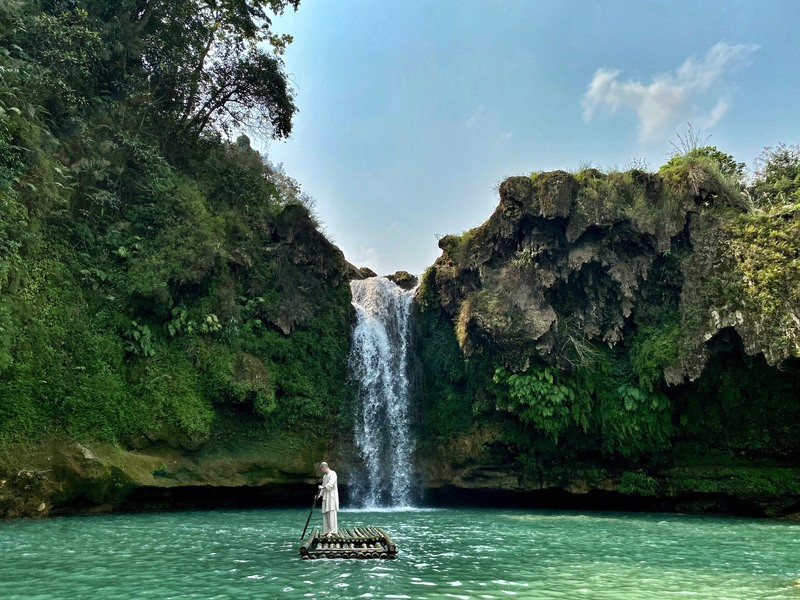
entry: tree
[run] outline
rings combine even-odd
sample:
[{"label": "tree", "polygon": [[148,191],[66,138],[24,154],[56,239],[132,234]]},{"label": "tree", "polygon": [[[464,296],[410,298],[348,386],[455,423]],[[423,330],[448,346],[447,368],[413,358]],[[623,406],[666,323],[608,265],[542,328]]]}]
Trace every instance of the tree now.
[{"label": "tree", "polygon": [[771,205],[800,203],[800,147],[783,144],[773,147],[766,147],[756,162],[756,173],[751,193],[756,203],[763,205]]},{"label": "tree", "polygon": [[274,138],[287,137],[291,131],[291,121],[296,109],[280,56],[292,38],[273,34],[268,11],[280,13],[288,6],[297,7],[300,0],[181,0],[177,1],[147,0],[140,9],[138,25],[145,43],[141,64],[150,82],[154,82],[156,95],[163,98],[168,115],[177,119],[177,137],[195,139],[209,127],[228,133],[230,129],[267,124]]},{"label": "tree", "polygon": [[739,182],[743,179],[746,165],[742,162],[737,162],[732,155],[723,152],[714,146],[701,146],[699,147],[689,148],[685,151],[676,151],[670,159],[662,168],[663,169],[687,160],[707,160],[717,166],[722,174],[732,178]]},{"label": "tree", "polygon": [[[289,136],[296,107],[281,57],[292,36],[275,34],[271,29],[270,14],[280,14],[287,8],[297,9],[300,0],[118,0],[71,0],[70,5],[78,4],[102,24],[108,52],[106,88],[119,100],[127,99],[142,112],[140,123],[149,123],[153,131],[173,148],[196,141],[209,128],[226,134],[243,127],[263,129],[274,138]],[[66,0],[52,0],[52,10],[66,10]]]}]

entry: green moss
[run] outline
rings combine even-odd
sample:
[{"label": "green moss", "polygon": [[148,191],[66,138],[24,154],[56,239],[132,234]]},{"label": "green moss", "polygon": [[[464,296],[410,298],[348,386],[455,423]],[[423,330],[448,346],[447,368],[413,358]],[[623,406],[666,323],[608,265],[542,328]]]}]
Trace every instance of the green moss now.
[{"label": "green moss", "polygon": [[744,466],[710,469],[705,470],[692,468],[676,469],[671,470],[664,483],[676,493],[685,493],[694,492],[724,494],[736,497],[751,498],[764,500],[800,494],[800,470],[788,467],[752,467]]},{"label": "green moss", "polygon": [[421,416],[421,439],[445,440],[460,432],[468,431],[476,419],[482,419],[484,413],[494,411],[492,404],[488,403],[485,382],[490,373],[491,365],[483,356],[474,356],[466,361],[459,347],[452,321],[448,319],[439,302],[434,270],[428,270],[423,276],[417,295],[418,302],[417,327],[415,342],[420,361],[422,385]]},{"label": "green moss", "polygon": [[478,228],[474,228],[457,235],[449,235],[442,237],[439,241],[439,247],[445,251],[455,262],[462,262],[468,259],[471,244],[475,238],[475,236],[478,232]]},{"label": "green moss", "polygon": [[695,251],[686,263],[687,283],[681,306],[687,340],[695,340],[714,333],[724,326],[735,326],[748,348],[763,352],[772,365],[786,358],[800,356],[800,328],[795,318],[800,301],[800,267],[796,258],[800,249],[800,213],[790,212],[785,214],[757,213],[741,214],[723,210],[708,211],[694,225]]},{"label": "green moss", "polygon": [[[680,419],[683,440],[696,440],[704,448],[716,448],[734,453],[738,456],[763,456],[790,457],[800,451],[800,439],[797,435],[796,425],[800,420],[800,406],[792,401],[800,384],[800,365],[796,359],[786,361],[780,370],[770,367],[763,357],[749,357],[745,355],[739,335],[727,328],[709,343],[709,355],[707,367],[697,381],[680,388],[680,395],[672,392],[676,415]],[[698,450],[695,455],[702,455],[704,451]]]},{"label": "green moss", "polygon": [[638,376],[640,385],[647,389],[651,389],[659,383],[662,378],[665,367],[676,365],[678,361],[682,332],[679,316],[677,312],[667,315],[663,323],[656,326],[645,326],[638,328],[633,338],[631,350],[631,359],[633,368]]},{"label": "green moss", "polygon": [[626,471],[620,477],[618,483],[618,489],[620,493],[628,495],[635,495],[647,497],[658,496],[660,489],[660,484],[658,480],[640,471]]}]

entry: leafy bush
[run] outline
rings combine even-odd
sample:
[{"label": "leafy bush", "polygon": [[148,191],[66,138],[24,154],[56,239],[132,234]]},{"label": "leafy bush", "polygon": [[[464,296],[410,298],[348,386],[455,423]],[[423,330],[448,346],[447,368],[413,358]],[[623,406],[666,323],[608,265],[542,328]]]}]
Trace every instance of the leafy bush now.
[{"label": "leafy bush", "polygon": [[713,146],[697,146],[682,148],[677,150],[666,164],[662,166],[662,170],[668,170],[687,161],[705,161],[715,165],[722,175],[737,181],[743,181],[745,174],[746,163],[736,161],[733,156],[723,152]]},{"label": "leafy bush", "polygon": [[569,427],[577,426],[584,431],[588,430],[591,396],[586,389],[580,387],[575,379],[556,367],[532,366],[525,374],[514,374],[501,367],[496,370],[493,382],[499,386],[498,408],[509,411],[517,415],[523,423],[533,426],[556,438]]},{"label": "leafy bush", "polygon": [[660,489],[660,485],[659,481],[641,471],[626,471],[620,477],[618,483],[618,489],[620,493],[628,495],[635,495],[647,497],[657,496]]},{"label": "leafy bush", "polygon": [[781,144],[773,148],[766,148],[757,162],[757,169],[751,191],[753,198],[758,205],[764,207],[771,207],[785,205],[797,205],[800,201],[800,147]]}]

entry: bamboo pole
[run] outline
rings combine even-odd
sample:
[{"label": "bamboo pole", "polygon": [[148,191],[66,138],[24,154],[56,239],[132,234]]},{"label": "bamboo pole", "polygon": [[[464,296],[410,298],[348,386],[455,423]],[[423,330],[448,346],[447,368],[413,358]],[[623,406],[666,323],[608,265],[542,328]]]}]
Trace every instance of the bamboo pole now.
[{"label": "bamboo pole", "polygon": [[390,551],[395,552],[397,551],[397,548],[391,537],[381,528],[377,528],[377,529],[383,537],[386,542],[387,547]]},{"label": "bamboo pole", "polygon": [[301,545],[300,552],[301,555],[306,555],[313,547],[316,541],[318,530],[316,527],[308,536],[303,544]]}]

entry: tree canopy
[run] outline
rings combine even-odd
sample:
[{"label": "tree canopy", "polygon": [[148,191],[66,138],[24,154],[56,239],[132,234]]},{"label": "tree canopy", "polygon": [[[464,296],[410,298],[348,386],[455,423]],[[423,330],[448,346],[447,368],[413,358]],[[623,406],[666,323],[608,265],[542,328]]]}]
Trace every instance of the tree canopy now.
[{"label": "tree canopy", "polygon": [[290,135],[296,108],[281,56],[292,37],[273,32],[270,16],[299,6],[299,0],[50,0],[34,3],[10,1],[0,9],[1,39],[5,62],[16,62],[16,73],[25,72],[28,86],[36,80],[49,125],[58,126],[67,118],[75,119],[77,109],[98,108],[108,98],[124,104],[114,106],[125,127],[153,134],[173,151],[211,131],[227,134],[246,127],[280,138]]},{"label": "tree canopy", "polygon": [[766,148],[757,162],[756,176],[753,187],[753,195],[760,204],[773,205],[795,205],[800,204],[800,147],[783,144]]}]

